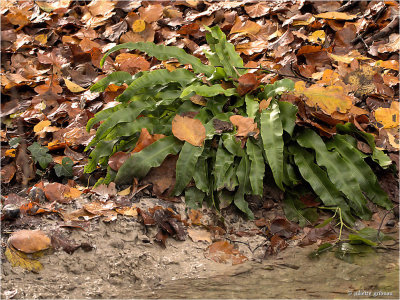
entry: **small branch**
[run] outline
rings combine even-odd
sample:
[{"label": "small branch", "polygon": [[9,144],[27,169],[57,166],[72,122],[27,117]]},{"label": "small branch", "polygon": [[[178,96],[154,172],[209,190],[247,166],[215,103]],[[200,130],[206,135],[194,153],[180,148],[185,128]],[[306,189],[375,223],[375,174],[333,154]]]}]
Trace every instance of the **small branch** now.
[{"label": "small branch", "polygon": [[365,41],[367,44],[371,44],[373,41],[386,36],[393,32],[395,32],[399,25],[399,16],[396,16],[386,27],[372,36],[365,40]]},{"label": "small branch", "polygon": [[339,12],[343,12],[355,6],[356,5],[358,1],[350,0],[347,3],[340,7],[335,11]]},{"label": "small branch", "polygon": [[377,239],[380,245],[383,242],[380,239],[380,235],[381,229],[383,225],[383,223],[387,215],[393,210],[397,207],[398,209],[399,205],[398,203],[397,205],[392,208],[386,212],[382,219],[380,224],[378,228],[377,235]]}]

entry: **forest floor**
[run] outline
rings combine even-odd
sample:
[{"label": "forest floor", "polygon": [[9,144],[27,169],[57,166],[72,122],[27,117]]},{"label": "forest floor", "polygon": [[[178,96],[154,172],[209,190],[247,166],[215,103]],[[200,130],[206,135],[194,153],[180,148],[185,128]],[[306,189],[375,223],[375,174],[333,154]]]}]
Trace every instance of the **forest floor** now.
[{"label": "forest floor", "polygon": [[[114,86],[101,93],[91,93],[87,88],[114,70],[132,73],[160,68],[172,70],[180,66],[175,60],[163,62],[142,55],[123,53],[108,58],[103,69],[99,65],[102,55],[118,43],[146,41],[182,48],[204,61],[205,26],[219,25],[242,57],[247,68],[261,67],[277,72],[260,74],[262,84],[286,77],[327,89],[340,85],[344,95],[351,95],[351,107],[341,114],[322,96],[313,102],[297,99],[300,108],[296,125],[312,128],[327,139],[336,134],[336,124],[350,122],[360,130],[373,134],[377,147],[385,151],[398,169],[399,134],[398,87],[400,36],[398,32],[399,4],[395,1],[268,1],[264,2],[234,1],[75,1],[67,0],[51,2],[27,0],[23,1],[2,1],[1,49],[2,53],[1,86],[1,223],[2,298],[180,298],[355,298],[369,295],[355,295],[357,291],[388,293],[369,297],[398,298],[398,212],[399,194],[398,175],[392,170],[373,169],[396,209],[389,212],[370,203],[371,221],[357,220],[355,229],[374,228],[394,237],[396,243],[391,242],[351,264],[335,258],[331,252],[315,261],[308,260],[307,254],[322,244],[338,239],[340,228],[330,225],[320,228],[313,227],[331,216],[322,210],[317,221],[302,228],[286,219],[282,207],[283,193],[274,186],[265,185],[263,197],[247,199],[256,221],[247,220],[231,205],[219,213],[206,208],[191,210],[185,206],[183,197],[166,198],[164,192],[174,185],[174,171],[151,177],[118,190],[114,186],[93,188],[94,183],[105,173],[99,169],[89,176],[82,171],[88,160],[88,153],[83,151],[96,132],[85,130],[86,123],[96,113],[116,104],[115,98],[126,88]],[[52,246],[38,256],[22,254],[10,246],[9,238],[15,231],[39,229]],[[357,148],[366,154],[371,153],[370,147],[359,140]],[[315,199],[303,198],[304,205],[313,209],[316,204]],[[274,286],[263,284],[276,281],[280,283]],[[173,226],[172,235],[165,234],[169,229]],[[67,157],[73,164],[64,163]]]}]

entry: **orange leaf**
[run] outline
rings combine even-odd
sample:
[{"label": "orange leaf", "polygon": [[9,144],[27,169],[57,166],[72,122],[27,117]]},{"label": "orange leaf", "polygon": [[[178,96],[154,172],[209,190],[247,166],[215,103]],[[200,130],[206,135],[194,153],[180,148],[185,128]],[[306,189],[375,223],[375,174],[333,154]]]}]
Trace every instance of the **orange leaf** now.
[{"label": "orange leaf", "polygon": [[140,135],[137,143],[136,146],[131,153],[135,153],[139,152],[159,139],[160,139],[166,136],[165,135],[159,134],[151,135],[146,128],[142,128],[141,133]]},{"label": "orange leaf", "polygon": [[257,124],[255,123],[253,118],[244,117],[239,115],[234,115],[230,117],[230,121],[236,126],[239,127],[237,131],[236,136],[245,137],[252,136],[257,137],[259,133],[259,129],[257,128]]},{"label": "orange leaf", "polygon": [[383,107],[376,109],[374,113],[375,118],[378,124],[378,128],[395,128],[399,126],[399,113],[398,109],[390,108],[381,108]]},{"label": "orange leaf", "polygon": [[187,117],[183,117],[177,114],[172,121],[172,132],[175,137],[183,141],[185,141],[195,146],[202,146],[204,141],[206,137],[206,131],[204,126],[200,120]]},{"label": "orange leaf", "polygon": [[217,262],[222,263],[226,263],[227,261],[231,261],[233,265],[242,263],[247,260],[247,257],[242,254],[236,249],[235,249],[233,245],[226,241],[218,241],[209,246],[208,251],[209,252],[205,255],[209,258]]},{"label": "orange leaf", "polygon": [[133,23],[132,28],[133,31],[139,33],[137,32],[141,32],[145,30],[146,24],[144,20],[140,19],[137,20]]},{"label": "orange leaf", "polygon": [[358,16],[356,15],[350,15],[346,13],[342,12],[324,12],[326,13],[321,13],[317,15],[314,16],[317,18],[329,19],[338,20],[351,20],[356,18]]}]

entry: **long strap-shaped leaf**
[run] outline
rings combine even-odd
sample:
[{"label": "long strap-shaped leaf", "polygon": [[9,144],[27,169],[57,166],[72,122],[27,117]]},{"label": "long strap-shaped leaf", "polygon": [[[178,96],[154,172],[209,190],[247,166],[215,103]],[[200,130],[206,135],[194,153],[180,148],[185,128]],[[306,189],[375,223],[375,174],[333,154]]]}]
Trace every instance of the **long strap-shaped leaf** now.
[{"label": "long strap-shaped leaf", "polygon": [[188,54],[182,49],[175,46],[171,46],[157,45],[151,42],[140,42],[134,43],[130,42],[115,46],[111,49],[105,54],[100,62],[100,66],[102,67],[104,63],[106,58],[112,53],[121,49],[138,50],[144,52],[150,56],[153,56],[160,60],[167,60],[172,58],[176,58],[182,64],[191,64],[194,72],[197,73],[203,73],[209,76],[212,74],[215,68],[211,66],[203,64],[200,59],[192,55]]},{"label": "long strap-shaped leaf", "polygon": [[118,104],[118,105],[103,110],[95,114],[95,116],[89,120],[86,126],[86,130],[89,132],[92,127],[97,123],[102,121],[106,119],[115,112],[127,106],[127,104]]},{"label": "long strap-shaped leaf", "polygon": [[209,170],[208,165],[207,159],[209,155],[209,150],[206,148],[201,155],[198,160],[195,167],[196,172],[193,175],[196,187],[203,192],[209,195],[211,191],[210,188],[210,183],[208,171]]},{"label": "long strap-shaped leaf", "polygon": [[112,72],[111,74],[95,83],[90,89],[91,92],[103,92],[110,84],[121,85],[124,83],[131,84],[131,83],[133,79],[131,74],[127,72],[122,71]]},{"label": "long strap-shaped leaf", "polygon": [[135,153],[126,160],[119,170],[115,179],[115,182],[119,184],[126,183],[131,181],[133,177],[142,178],[148,173],[151,168],[159,166],[163,162],[167,155],[176,155],[182,147],[182,144],[179,140],[172,136],[168,136],[159,140],[148,146],[139,152]]},{"label": "long strap-shaped leaf", "polygon": [[245,193],[247,189],[247,186],[251,184],[249,182],[249,178],[250,166],[249,159],[246,154],[241,158],[241,160],[237,168],[236,174],[239,182],[239,186],[237,192],[235,193],[234,200],[234,204],[242,211],[251,219],[255,219],[254,218],[253,212],[249,209],[248,204],[248,203],[244,198]]},{"label": "long strap-shaped leaf", "polygon": [[325,171],[321,169],[318,165],[314,163],[314,155],[313,155],[303,148],[296,145],[293,145],[289,148],[294,157],[295,162],[302,176],[310,185],[315,192],[326,206],[339,207],[341,208],[343,219],[349,224],[354,224],[354,218],[351,214],[350,209],[345,200],[335,186],[329,179]]},{"label": "long strap-shaped leaf", "polygon": [[102,139],[113,129],[115,125],[126,122],[133,122],[138,116],[142,111],[154,105],[154,101],[149,99],[146,101],[136,101],[129,103],[127,107],[122,110],[118,110],[109,115],[107,119],[101,124],[96,133],[95,137],[88,145],[85,149],[88,149]]},{"label": "long strap-shaped leaf", "polygon": [[383,168],[385,169],[389,167],[392,163],[391,159],[381,150],[377,149],[375,144],[374,137],[373,135],[365,132],[363,132],[357,129],[355,125],[349,122],[343,125],[341,124],[337,124],[336,126],[339,131],[347,133],[354,133],[360,136],[367,142],[370,147],[372,151],[372,159],[377,163]]},{"label": "long strap-shaped leaf", "polygon": [[337,153],[328,151],[322,139],[314,131],[307,129],[302,132],[297,139],[297,142],[304,147],[314,149],[316,153],[316,160],[319,166],[324,166],[327,170],[327,172],[330,179],[335,185],[338,190],[344,193],[349,200],[349,204],[354,210],[358,216],[364,219],[370,219],[371,213],[366,205],[367,202],[354,175],[352,167]]},{"label": "long strap-shaped leaf", "polygon": [[118,139],[124,137],[128,137],[133,135],[138,132],[140,132],[142,128],[146,128],[149,132],[153,132],[154,127],[156,123],[158,120],[154,118],[150,118],[146,117],[147,118],[139,118],[135,120],[132,122],[117,124],[108,134],[106,138],[107,140],[111,140]]},{"label": "long strap-shaped leaf", "polygon": [[280,112],[280,116],[282,124],[283,130],[284,130],[291,136],[293,132],[295,125],[296,115],[298,110],[297,106],[293,105],[292,103],[283,101],[279,101],[278,103]]},{"label": "long strap-shaped leaf", "polygon": [[261,112],[260,122],[261,124],[261,134],[264,150],[267,160],[272,172],[275,182],[280,189],[284,190],[282,182],[283,182],[283,156],[284,143],[282,135],[283,135],[283,130],[282,125],[279,114],[280,113],[278,103],[273,103],[269,107]]},{"label": "long strap-shaped leaf", "polygon": [[211,28],[205,27],[210,33],[213,39],[208,38],[208,40],[210,47],[217,55],[227,75],[234,78],[238,78],[238,72],[240,75],[245,73],[246,71],[242,69],[235,69],[235,67],[243,68],[243,61],[240,56],[235,50],[234,45],[228,42],[225,35],[222,31],[217,25]]},{"label": "long strap-shaped leaf", "polygon": [[230,167],[233,163],[234,159],[234,155],[233,155],[226,150],[222,145],[222,140],[220,140],[219,146],[216,153],[216,158],[213,173],[215,184],[214,183],[216,190],[221,190],[224,186],[225,179],[227,175],[227,172]]},{"label": "long strap-shaped leaf", "polygon": [[191,85],[187,87],[183,90],[181,96],[179,97],[183,98],[190,94],[191,92],[195,92],[195,94],[206,97],[212,97],[217,95],[222,94],[228,97],[236,94],[236,90],[235,88],[225,89],[219,84],[214,85],[210,86],[204,85]]},{"label": "long strap-shaped leaf", "polygon": [[116,140],[112,140],[108,141],[102,140],[97,145],[95,149],[90,153],[90,157],[87,165],[85,166],[84,171],[86,173],[90,173],[94,171],[96,169],[97,165],[102,157],[104,157],[108,156],[112,153],[113,149],[114,146],[117,141]]},{"label": "long strap-shaped leaf", "polygon": [[250,175],[249,173],[251,187],[254,194],[262,196],[263,192],[263,182],[265,170],[265,164],[262,153],[262,150],[250,137],[246,143],[247,153],[251,162],[250,169]]},{"label": "long strap-shaped leaf", "polygon": [[174,190],[175,195],[180,195],[185,188],[193,177],[194,173],[197,171],[195,168],[197,162],[205,147],[200,147],[194,146],[189,143],[185,142],[183,146],[179,155],[176,166],[176,182]]},{"label": "long strap-shaped leaf", "polygon": [[371,169],[362,157],[362,156],[358,149],[354,148],[351,144],[347,142],[343,136],[336,135],[332,141],[327,144],[328,148],[334,148],[343,158],[351,167],[360,186],[367,196],[372,202],[388,209],[392,209],[392,204],[388,197],[388,196],[380,186],[375,175]]},{"label": "long strap-shaped leaf", "polygon": [[125,102],[131,100],[133,97],[142,93],[142,89],[151,88],[157,85],[166,85],[173,82],[177,82],[183,87],[194,81],[196,79],[195,75],[191,72],[185,69],[178,69],[171,72],[167,70],[164,69],[160,70],[156,70],[146,73],[142,76],[133,81],[123,93],[115,99],[121,102]]}]

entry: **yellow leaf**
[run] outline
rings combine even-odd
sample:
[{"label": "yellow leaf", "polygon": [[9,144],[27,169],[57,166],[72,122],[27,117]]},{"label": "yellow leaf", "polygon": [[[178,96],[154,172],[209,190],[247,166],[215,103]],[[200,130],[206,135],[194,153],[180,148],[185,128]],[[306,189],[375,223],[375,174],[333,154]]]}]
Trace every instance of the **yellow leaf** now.
[{"label": "yellow leaf", "polygon": [[388,138],[390,145],[398,150],[399,150],[400,146],[399,144],[399,140],[393,135],[391,133],[387,132]]},{"label": "yellow leaf", "polygon": [[47,44],[47,34],[39,34],[41,35],[37,35],[35,38],[35,40],[44,45]]},{"label": "yellow leaf", "polygon": [[308,40],[313,43],[323,44],[325,42],[325,38],[326,36],[324,31],[322,30],[318,30],[314,32],[308,37]]},{"label": "yellow leaf", "polygon": [[321,13],[317,15],[314,16],[317,18],[327,19],[340,20],[351,20],[357,18],[358,15],[350,15],[346,13],[342,12],[324,12],[326,13]]},{"label": "yellow leaf", "polygon": [[381,108],[383,107],[376,109],[374,113],[375,118],[378,124],[377,125],[378,128],[395,128],[399,126],[399,112],[397,109],[389,108]]},{"label": "yellow leaf", "polygon": [[137,20],[133,23],[132,28],[133,31],[138,33],[143,31],[145,30],[146,24],[144,20],[140,19]]},{"label": "yellow leaf", "polygon": [[131,191],[131,187],[129,187],[117,193],[119,196],[125,196],[129,195]]},{"label": "yellow leaf", "polygon": [[172,132],[175,137],[183,141],[185,141],[195,146],[202,146],[204,141],[206,137],[206,131],[204,126],[200,120],[187,117],[183,117],[177,114],[172,121]]},{"label": "yellow leaf", "polygon": [[133,206],[132,207],[116,208],[115,211],[119,214],[127,216],[136,216],[138,215],[137,208]]},{"label": "yellow leaf", "polygon": [[69,90],[74,93],[78,93],[87,90],[69,80],[65,78],[63,78],[66,85]]},{"label": "yellow leaf", "polygon": [[343,87],[339,86],[332,86],[322,87],[317,85],[313,85],[308,88],[305,87],[305,82],[301,81],[297,81],[295,85],[295,95],[303,95],[306,97],[305,101],[307,105],[311,107],[320,108],[324,112],[329,115],[335,112],[345,113],[349,111],[352,106],[352,100],[344,91]]},{"label": "yellow leaf", "polygon": [[39,261],[31,259],[28,258],[27,255],[11,247],[7,246],[6,248],[5,255],[7,259],[11,264],[14,267],[18,266],[28,270],[30,271],[39,272],[43,267],[41,263]]},{"label": "yellow leaf", "polygon": [[64,197],[69,198],[75,199],[79,197],[82,193],[80,190],[76,189],[77,188],[70,187],[68,192],[64,194]]},{"label": "yellow leaf", "polygon": [[38,123],[38,124],[34,126],[34,132],[36,133],[41,132],[44,128],[49,126],[51,125],[51,121],[47,120],[45,120]]},{"label": "yellow leaf", "polygon": [[16,149],[9,149],[5,151],[5,156],[11,157],[15,157],[16,155]]}]

